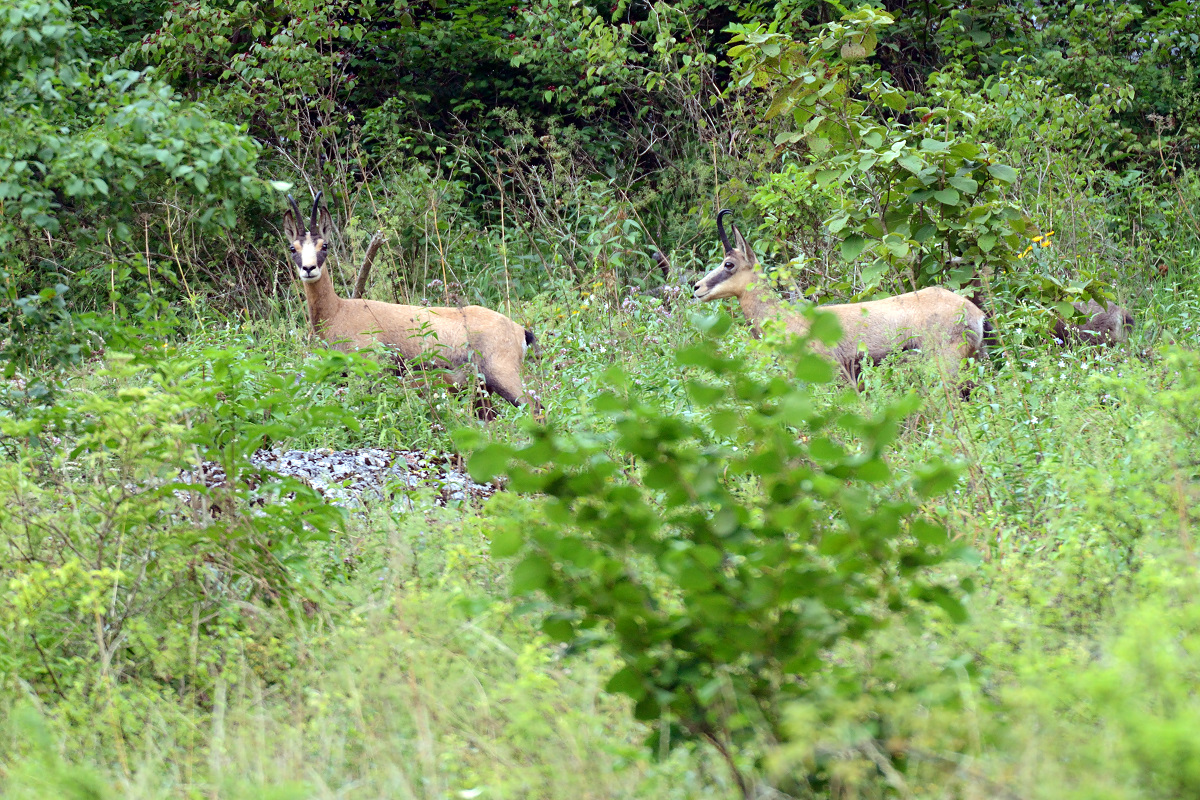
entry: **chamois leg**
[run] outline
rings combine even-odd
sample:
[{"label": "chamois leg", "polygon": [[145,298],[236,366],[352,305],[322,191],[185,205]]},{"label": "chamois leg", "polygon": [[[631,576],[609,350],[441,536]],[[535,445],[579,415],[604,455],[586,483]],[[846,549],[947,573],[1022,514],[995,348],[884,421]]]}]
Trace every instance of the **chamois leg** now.
[{"label": "chamois leg", "polygon": [[858,395],[865,391],[865,386],[861,375],[862,369],[862,359],[856,358],[841,360],[840,365],[842,374],[847,383],[854,388]]},{"label": "chamois leg", "polygon": [[965,360],[974,357],[978,359],[982,353],[982,348],[973,343],[967,335],[962,341],[946,347],[939,353],[938,362],[946,380],[950,383],[957,385],[959,395],[962,400],[969,400],[976,383],[971,380],[960,380],[959,376]]}]

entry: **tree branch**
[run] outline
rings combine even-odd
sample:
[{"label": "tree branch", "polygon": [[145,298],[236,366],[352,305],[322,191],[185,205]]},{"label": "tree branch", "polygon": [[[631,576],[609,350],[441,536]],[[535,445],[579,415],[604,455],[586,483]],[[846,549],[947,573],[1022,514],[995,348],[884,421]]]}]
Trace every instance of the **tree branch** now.
[{"label": "tree branch", "polygon": [[370,272],[375,254],[383,242],[385,237],[382,231],[377,231],[372,237],[368,244],[367,249],[357,276],[351,298],[358,299],[362,297]]}]

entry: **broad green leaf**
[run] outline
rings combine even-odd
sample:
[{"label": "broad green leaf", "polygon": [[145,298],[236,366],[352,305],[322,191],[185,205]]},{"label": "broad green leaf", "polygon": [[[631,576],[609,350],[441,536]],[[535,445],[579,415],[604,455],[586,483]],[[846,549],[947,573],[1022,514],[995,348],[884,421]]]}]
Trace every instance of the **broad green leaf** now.
[{"label": "broad green leaf", "polygon": [[823,384],[831,382],[834,376],[832,364],[826,359],[813,353],[809,353],[800,357],[795,364],[794,373],[798,379],[815,384]]},{"label": "broad green leaf", "polygon": [[885,91],[880,94],[880,98],[885,105],[892,110],[898,112],[902,112],[906,110],[907,106],[907,101],[903,93],[899,91]]},{"label": "broad green leaf", "polygon": [[918,174],[926,167],[921,158],[915,154],[908,154],[897,159],[897,163],[913,174]]},{"label": "broad green leaf", "polygon": [[626,666],[613,675],[605,685],[605,692],[616,694],[623,694],[636,701],[641,699],[645,694],[644,680],[641,674],[631,666]]},{"label": "broad green leaf", "polygon": [[497,531],[492,535],[491,544],[491,555],[495,558],[508,558],[519,552],[524,543],[524,539],[517,527],[506,527]]},{"label": "broad green leaf", "polygon": [[963,176],[957,176],[946,179],[950,185],[967,194],[975,194],[978,190],[978,183],[973,179]]},{"label": "broad green leaf", "polygon": [[1059,301],[1054,303],[1053,302],[1053,307],[1058,314],[1065,319],[1071,319],[1075,313],[1074,307],[1071,302]]},{"label": "broad green leaf", "polygon": [[944,205],[957,205],[961,199],[958,191],[952,188],[948,188],[934,192],[934,198]]},{"label": "broad green leaf", "polygon": [[987,167],[989,173],[993,177],[1002,182],[1010,184],[1015,183],[1018,177],[1017,171],[1007,165],[992,164]]},{"label": "broad green leaf", "polygon": [[492,443],[479,450],[475,451],[468,460],[468,470],[473,480],[482,483],[488,482],[503,473],[512,454],[512,448],[506,444],[500,443]]},{"label": "broad green leaf", "polygon": [[945,544],[950,540],[945,527],[923,519],[916,519],[911,523],[910,531],[917,540],[925,544],[933,546],[940,546]]},{"label": "broad green leaf", "polygon": [[570,620],[562,617],[551,616],[544,620],[542,624],[542,630],[548,637],[554,641],[561,642],[568,642],[575,638],[575,631],[574,626]]},{"label": "broad green leaf", "polygon": [[545,588],[553,570],[545,557],[537,554],[531,553],[514,567],[512,574],[512,592],[517,595],[530,593]]},{"label": "broad green leaf", "polygon": [[841,243],[840,250],[842,257],[845,261],[850,262],[857,258],[866,246],[867,240],[861,236],[853,235],[847,236]]},{"label": "broad green leaf", "polygon": [[889,265],[886,261],[879,259],[861,271],[862,278],[865,288],[871,288],[877,285],[882,276],[889,270]]},{"label": "broad green leaf", "polygon": [[809,335],[827,345],[833,344],[840,340],[843,333],[837,316],[830,312],[823,312],[818,309],[815,314],[809,331]]}]

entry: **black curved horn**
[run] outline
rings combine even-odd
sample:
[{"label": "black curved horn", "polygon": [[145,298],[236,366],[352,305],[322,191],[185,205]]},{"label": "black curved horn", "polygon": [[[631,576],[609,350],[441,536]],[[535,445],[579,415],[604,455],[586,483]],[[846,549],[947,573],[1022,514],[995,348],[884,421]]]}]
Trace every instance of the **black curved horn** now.
[{"label": "black curved horn", "polygon": [[289,203],[295,215],[296,223],[299,224],[299,220],[303,219],[298,206],[293,196],[289,194],[287,197]]},{"label": "black curved horn", "polygon": [[319,191],[315,197],[310,218],[309,232],[315,232],[319,205],[324,191]]},{"label": "black curved horn", "polygon": [[718,213],[716,220],[718,234],[719,238],[727,253],[731,252],[734,248],[731,246],[723,224],[723,218],[727,215],[732,214],[731,209],[721,209]]}]

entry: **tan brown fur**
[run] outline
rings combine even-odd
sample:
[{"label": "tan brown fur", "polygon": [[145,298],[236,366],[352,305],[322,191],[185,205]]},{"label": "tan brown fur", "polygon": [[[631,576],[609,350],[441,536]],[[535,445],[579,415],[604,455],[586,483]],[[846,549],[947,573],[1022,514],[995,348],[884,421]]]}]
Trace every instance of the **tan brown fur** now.
[{"label": "tan brown fur", "polygon": [[[984,350],[984,335],[988,328],[983,312],[969,300],[943,288],[932,287],[875,301],[820,306],[820,310],[836,316],[844,334],[840,342],[831,349],[817,343],[814,348],[831,358],[852,382],[856,382],[860,361],[876,362],[893,353],[918,349],[934,358],[948,377],[955,377],[964,358],[981,355]],[[722,263],[694,285],[694,297],[704,301],[736,296],[744,314],[759,334],[767,319],[780,319],[789,333],[800,335],[808,333],[811,322],[799,312],[785,309],[780,300],[766,285],[766,280],[751,249],[735,226],[736,246],[731,246],[720,228],[726,252]]]},{"label": "tan brown fur", "polygon": [[370,348],[381,343],[405,365],[425,367],[457,367],[470,364],[482,374],[485,388],[515,405],[532,404],[538,416],[542,406],[523,388],[522,363],[527,346],[534,343],[532,334],[501,313],[480,306],[450,307],[426,307],[338,297],[322,255],[333,225],[327,209],[315,207],[310,230],[304,230],[296,206],[284,213],[284,234],[291,246],[305,293],[311,329],[332,347],[344,351]]},{"label": "tan brown fur", "polygon": [[1089,318],[1083,322],[1059,319],[1055,324],[1054,333],[1055,338],[1064,345],[1072,343],[1116,345],[1127,340],[1134,323],[1133,315],[1129,310],[1114,303],[1102,304],[1093,299],[1085,303],[1081,302],[1072,303],[1076,310]]}]

